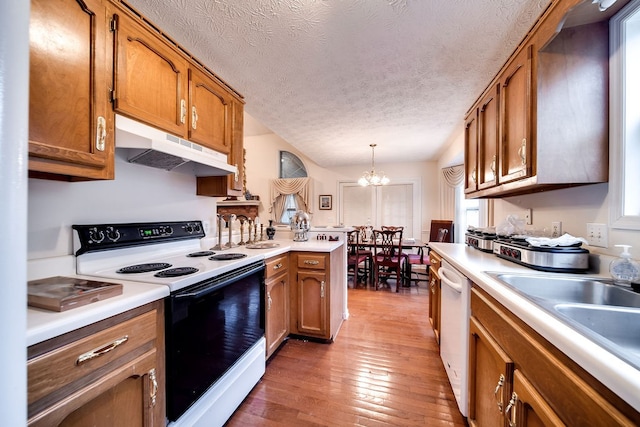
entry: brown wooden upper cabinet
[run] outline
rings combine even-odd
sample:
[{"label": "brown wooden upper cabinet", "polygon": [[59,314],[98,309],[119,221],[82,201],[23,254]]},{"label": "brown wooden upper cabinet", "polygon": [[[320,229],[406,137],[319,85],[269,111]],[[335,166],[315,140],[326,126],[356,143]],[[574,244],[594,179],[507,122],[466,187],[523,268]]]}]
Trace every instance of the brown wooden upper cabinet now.
[{"label": "brown wooden upper cabinet", "polygon": [[503,67],[474,104],[465,118],[465,146],[466,196],[472,198],[497,197],[514,195],[608,181],[608,19],[627,2],[619,1],[604,13],[589,0],[556,0],[547,8]]},{"label": "brown wooden upper cabinet", "polygon": [[29,111],[29,169],[31,177],[67,180],[114,179],[114,122],[108,96],[110,84],[111,66],[109,20],[106,4],[100,0],[61,0],[54,3],[46,0],[32,0],[30,22],[30,88]]},{"label": "brown wooden upper cabinet", "polygon": [[499,182],[503,183],[519,179],[530,175],[531,168],[528,167],[530,160],[531,134],[530,130],[531,122],[531,71],[533,46],[529,45],[519,52],[503,73],[498,86],[501,88],[501,108],[500,123],[501,129],[499,165]]},{"label": "brown wooden upper cabinet", "polygon": [[230,95],[218,84],[198,69],[192,68],[189,71],[189,121],[188,132],[190,140],[212,149],[226,154],[230,152],[232,125],[232,100]]},{"label": "brown wooden upper cabinet", "polygon": [[115,65],[114,106],[115,111],[206,147],[224,154],[231,153],[233,126],[233,108],[234,98],[230,91],[199,67],[193,64],[159,35],[148,29],[135,19],[123,13],[115,13],[114,18],[115,39],[114,48]]},{"label": "brown wooden upper cabinet", "polygon": [[115,13],[113,17],[114,41],[114,56],[115,60],[113,106],[115,111],[180,137],[187,139],[187,104],[189,69],[188,62],[164,41],[133,19],[122,13]]},{"label": "brown wooden upper cabinet", "polygon": [[475,106],[468,114],[465,123],[465,193],[471,193],[478,190],[477,180],[478,174],[477,168],[478,154],[478,110]]},{"label": "brown wooden upper cabinet", "polygon": [[489,91],[482,100],[478,109],[478,123],[479,127],[478,142],[478,189],[488,188],[496,185],[497,181],[497,171],[498,129],[498,112],[499,98],[498,100],[499,89],[498,85],[494,85],[492,90]]}]

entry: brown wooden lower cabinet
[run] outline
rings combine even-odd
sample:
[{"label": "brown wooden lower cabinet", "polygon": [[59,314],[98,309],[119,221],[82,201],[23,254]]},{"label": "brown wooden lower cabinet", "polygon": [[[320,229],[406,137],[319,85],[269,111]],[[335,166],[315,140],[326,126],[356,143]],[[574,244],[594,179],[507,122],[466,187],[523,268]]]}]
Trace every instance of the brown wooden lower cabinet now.
[{"label": "brown wooden lower cabinet", "polygon": [[342,286],[344,281],[339,277],[343,269],[344,262],[341,258],[342,251],[336,250],[330,253],[304,252],[291,252],[291,314],[290,329],[292,334],[301,335],[330,341],[334,339],[343,321],[343,312],[344,296]]},{"label": "brown wooden lower cabinet", "polygon": [[470,318],[469,364],[469,410],[468,421],[471,426],[496,426],[507,425],[504,416],[505,407],[511,393],[513,373],[513,362],[509,357],[483,327],[475,317]]},{"label": "brown wooden lower cabinet", "polygon": [[34,345],[28,348],[28,426],[34,426],[161,426],[165,426],[164,335],[164,301],[158,301]]},{"label": "brown wooden lower cabinet", "polygon": [[440,294],[441,282],[437,271],[440,265],[441,258],[435,251],[430,251],[429,282],[429,289],[430,293],[429,304],[429,320],[432,326],[436,340],[439,344],[440,340],[440,305],[441,299]]},{"label": "brown wooden lower cabinet", "polygon": [[289,322],[290,312],[289,293],[289,253],[273,257],[266,260],[265,285],[265,328],[266,350],[266,358],[268,359],[283,342],[289,334]]},{"label": "brown wooden lower cabinet", "polygon": [[480,288],[474,285],[471,292],[471,313],[469,343],[469,425],[474,426],[539,426],[572,425],[625,426],[640,425],[640,413],[625,402],[521,320]]},{"label": "brown wooden lower cabinet", "polygon": [[513,392],[505,410],[505,415],[510,425],[523,427],[542,426],[563,426],[565,425],[536,389],[519,370],[514,371]]}]

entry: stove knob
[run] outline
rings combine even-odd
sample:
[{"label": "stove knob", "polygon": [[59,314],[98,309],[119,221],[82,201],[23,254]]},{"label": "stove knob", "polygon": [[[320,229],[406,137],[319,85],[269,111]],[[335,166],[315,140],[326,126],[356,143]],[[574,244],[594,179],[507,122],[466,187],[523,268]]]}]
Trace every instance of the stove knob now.
[{"label": "stove knob", "polygon": [[170,226],[166,226],[163,231],[166,235],[172,235],[174,231],[172,227]]},{"label": "stove knob", "polygon": [[115,228],[110,226],[111,227],[107,227],[106,232],[106,234],[107,238],[113,242],[115,242],[120,239],[121,235],[118,229]]},{"label": "stove knob", "polygon": [[186,232],[190,234],[193,233],[193,228],[191,224],[187,224],[184,229],[185,229]]},{"label": "stove knob", "polygon": [[196,223],[194,227],[194,229],[196,233],[200,233],[202,230],[202,228],[200,224],[198,223]]},{"label": "stove knob", "polygon": [[89,229],[89,238],[90,242],[99,244],[100,243],[104,240],[105,236],[103,231],[98,229],[97,227],[93,227]]}]

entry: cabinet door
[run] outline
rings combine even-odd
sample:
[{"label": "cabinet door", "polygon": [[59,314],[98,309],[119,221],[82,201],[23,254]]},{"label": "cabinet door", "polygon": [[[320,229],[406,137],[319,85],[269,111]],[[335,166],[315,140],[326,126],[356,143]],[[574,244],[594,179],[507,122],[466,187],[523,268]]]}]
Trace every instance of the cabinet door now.
[{"label": "cabinet door", "polygon": [[505,70],[501,79],[501,129],[499,161],[499,182],[503,183],[523,178],[531,174],[531,155],[533,142],[531,138],[531,87],[532,57],[533,47],[530,45],[519,53]]},{"label": "cabinet door", "polygon": [[476,319],[473,316],[470,320],[469,362],[469,412],[468,421],[471,426],[507,426],[507,420],[504,416],[504,412],[512,391],[513,372],[514,366],[513,362],[508,356]]},{"label": "cabinet door", "polygon": [[323,271],[314,271],[298,270],[297,275],[297,333],[305,335],[311,335],[321,337],[325,337],[327,332],[327,299],[328,287],[326,273]]},{"label": "cabinet door", "polygon": [[441,283],[436,271],[434,268],[430,268],[429,273],[429,288],[430,292],[429,297],[429,320],[432,326],[436,340],[439,344],[440,311],[440,287]]},{"label": "cabinet door", "polygon": [[477,182],[478,172],[477,168],[478,156],[478,115],[477,110],[475,107],[472,112],[467,117],[465,121],[465,193],[470,193],[476,191],[478,188]]},{"label": "cabinet door", "polygon": [[237,167],[238,173],[227,175],[228,183],[228,196],[242,196],[243,192],[246,187],[245,160],[245,153],[243,141],[243,129],[244,125],[243,116],[244,106],[242,102],[235,100],[232,103],[232,136],[231,151],[229,163]]},{"label": "cabinet door", "polygon": [[287,271],[283,271],[281,274],[268,280],[266,284],[266,291],[265,295],[266,301],[265,305],[266,309],[266,325],[265,329],[266,345],[266,356],[268,359],[289,334],[289,277]]},{"label": "cabinet door", "polygon": [[136,426],[164,426],[164,415],[156,410],[158,395],[157,369],[155,364],[157,352],[153,349],[139,357],[132,360],[114,371],[108,372],[96,381],[72,394],[58,404],[53,405],[27,420],[30,427],[47,426],[81,427],[85,426],[108,427],[119,425]]},{"label": "cabinet door", "polygon": [[224,197],[229,196],[242,197],[246,186],[245,169],[244,164],[245,158],[245,154],[243,142],[243,103],[236,99],[231,102],[231,132],[232,138],[229,157],[229,163],[237,167],[237,173],[230,174],[225,176],[197,177],[197,194],[204,196],[219,196]]},{"label": "cabinet door", "polygon": [[128,15],[122,13],[114,16],[115,26],[114,55],[115,65],[114,110],[118,112],[180,137],[186,138],[187,112],[188,62],[154,34],[148,31]]},{"label": "cabinet door", "polygon": [[226,154],[230,153],[231,137],[231,103],[229,93],[211,78],[195,68],[190,68],[189,73],[189,140],[200,144],[213,150]]},{"label": "cabinet door", "polygon": [[482,101],[478,113],[478,124],[479,128],[478,143],[478,188],[483,189],[495,186],[497,183],[497,161],[499,126],[498,111],[498,105],[499,101],[498,96],[499,86],[495,85]]},{"label": "cabinet door", "polygon": [[111,66],[107,38],[109,33],[108,16],[105,5],[99,0],[61,0],[54,2],[43,0],[32,0],[31,5],[30,28],[30,77],[29,122],[29,169],[35,177],[41,177],[38,172],[47,173],[82,179],[114,179],[114,149],[113,116],[108,103],[109,81]]},{"label": "cabinet door", "polygon": [[533,386],[519,370],[514,371],[513,390],[510,401],[505,410],[505,415],[509,421],[510,425],[521,427],[565,426],[558,416]]}]

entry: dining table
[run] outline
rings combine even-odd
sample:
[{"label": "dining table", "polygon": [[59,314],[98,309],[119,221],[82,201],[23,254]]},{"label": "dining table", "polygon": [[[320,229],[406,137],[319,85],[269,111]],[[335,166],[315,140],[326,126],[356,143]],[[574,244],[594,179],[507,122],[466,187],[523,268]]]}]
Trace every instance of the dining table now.
[{"label": "dining table", "polygon": [[[420,248],[428,248],[428,244],[419,239],[408,238],[406,239],[402,239],[402,250],[408,249],[413,250]],[[359,248],[374,248],[376,245],[373,240],[363,240],[356,243],[358,244],[349,242],[348,245],[355,245]],[[403,278],[407,279],[410,269],[408,262],[406,262],[403,273]],[[428,256],[425,252],[425,256],[429,257]],[[397,239],[396,241],[393,243],[397,243]],[[406,282],[404,286],[407,286]],[[410,281],[409,284],[410,287]]]}]

